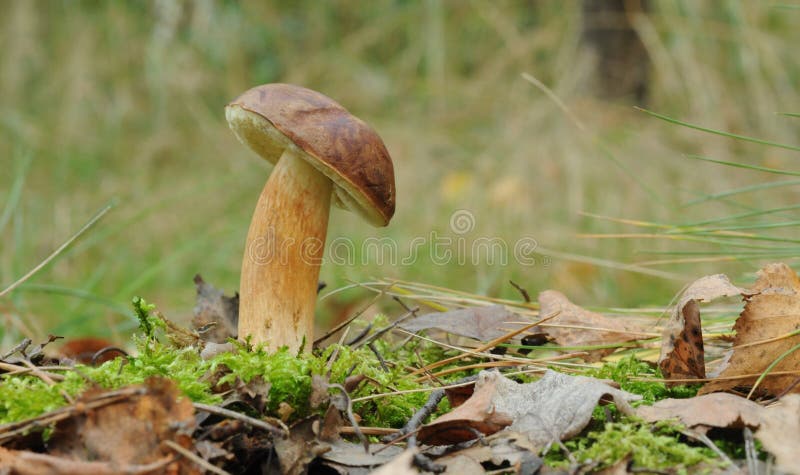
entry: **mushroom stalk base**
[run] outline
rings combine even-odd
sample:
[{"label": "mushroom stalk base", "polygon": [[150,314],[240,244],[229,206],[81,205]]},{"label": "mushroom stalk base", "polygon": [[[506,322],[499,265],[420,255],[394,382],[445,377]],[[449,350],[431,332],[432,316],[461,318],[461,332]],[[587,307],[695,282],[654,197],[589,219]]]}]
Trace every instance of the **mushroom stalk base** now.
[{"label": "mushroom stalk base", "polygon": [[309,351],[313,342],[314,316],[320,266],[324,250],[332,189],[331,181],[300,157],[298,151],[287,148],[275,166],[259,198],[248,233],[241,274],[238,336],[241,340],[249,335],[253,344],[264,343],[269,350],[275,350],[285,345],[293,352],[297,352],[305,341],[304,351]]}]

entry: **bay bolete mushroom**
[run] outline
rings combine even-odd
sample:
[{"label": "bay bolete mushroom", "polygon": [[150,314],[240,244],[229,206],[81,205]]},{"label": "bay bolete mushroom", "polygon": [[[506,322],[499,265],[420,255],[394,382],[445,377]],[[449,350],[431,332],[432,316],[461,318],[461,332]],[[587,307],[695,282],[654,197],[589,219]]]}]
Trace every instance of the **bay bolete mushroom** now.
[{"label": "bay bolete mushroom", "polygon": [[324,249],[331,200],[341,207],[354,211],[375,226],[386,226],[395,212],[395,192],[393,166],[387,149],[375,131],[336,102],[321,93],[290,84],[267,84],[250,89],[226,106],[226,119],[239,140],[275,166],[258,200],[248,233],[241,272],[238,335],[241,340],[250,335],[254,344],[264,343],[273,350],[285,345],[293,352],[304,346],[307,351],[313,342],[314,314],[319,272]]}]

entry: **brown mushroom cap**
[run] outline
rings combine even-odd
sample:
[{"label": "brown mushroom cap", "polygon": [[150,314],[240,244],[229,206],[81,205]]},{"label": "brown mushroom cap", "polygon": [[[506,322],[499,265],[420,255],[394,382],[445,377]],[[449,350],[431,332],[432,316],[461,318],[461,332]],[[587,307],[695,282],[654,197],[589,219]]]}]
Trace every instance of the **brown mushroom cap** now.
[{"label": "brown mushroom cap", "polygon": [[[225,107],[230,126],[241,141],[271,163],[276,163],[286,147],[298,147],[305,159],[334,183],[334,198],[338,205],[357,212],[375,226],[386,226],[395,211],[395,187],[392,161],[382,140],[370,126],[351,114],[343,107],[323,94],[296,85],[284,84],[266,84],[249,89]],[[236,113],[238,109],[252,114]]]}]

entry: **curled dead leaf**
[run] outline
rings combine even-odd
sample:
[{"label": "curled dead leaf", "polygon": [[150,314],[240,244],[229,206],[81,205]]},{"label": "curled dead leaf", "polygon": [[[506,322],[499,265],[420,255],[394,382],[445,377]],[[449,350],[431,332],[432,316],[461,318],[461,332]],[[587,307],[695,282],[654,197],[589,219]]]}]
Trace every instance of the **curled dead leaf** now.
[{"label": "curled dead leaf", "polygon": [[720,274],[701,277],[689,285],[684,291],[673,309],[671,317],[664,331],[659,364],[665,379],[704,379],[706,374],[704,344],[702,334],[701,316],[699,302],[709,302],[718,298],[741,295],[744,291],[731,283],[726,275]]}]

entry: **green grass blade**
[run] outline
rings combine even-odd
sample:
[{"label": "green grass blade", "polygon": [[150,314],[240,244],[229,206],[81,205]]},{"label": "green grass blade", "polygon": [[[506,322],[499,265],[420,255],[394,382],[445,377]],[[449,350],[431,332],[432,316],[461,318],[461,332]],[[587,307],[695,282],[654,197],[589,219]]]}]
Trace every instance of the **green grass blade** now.
[{"label": "green grass blade", "polygon": [[634,108],[647,114],[670,123],[705,132],[725,137],[749,142],[764,145],[800,152],[800,147],[792,145],[769,141],[753,137],[730,133],[693,124],[686,122],[664,115],[642,108],[634,106]]},{"label": "green grass blade", "polygon": [[768,223],[748,224],[703,228],[685,231],[688,233],[704,232],[734,231],[760,229],[769,229],[800,226],[800,221],[785,221],[787,222]]},{"label": "green grass blade", "polygon": [[785,180],[767,183],[761,183],[733,189],[727,191],[709,195],[704,195],[700,198],[685,203],[681,206],[691,206],[710,201],[714,201],[740,194],[760,191],[787,186],[791,186],[800,185],[800,180]]},{"label": "green grass blade", "polygon": [[759,210],[727,216],[719,218],[682,224],[676,225],[676,227],[695,227],[721,223],[728,221],[741,221],[741,220],[753,217],[760,217],[786,211],[791,211],[800,209],[800,205],[791,205],[793,206],[788,206],[763,210]]},{"label": "green grass blade", "polygon": [[768,173],[792,176],[800,176],[800,171],[790,171],[741,163],[715,159],[691,154],[687,154],[685,157],[697,160],[705,161],[732,167],[740,168]]}]

